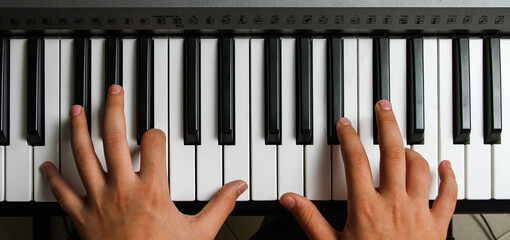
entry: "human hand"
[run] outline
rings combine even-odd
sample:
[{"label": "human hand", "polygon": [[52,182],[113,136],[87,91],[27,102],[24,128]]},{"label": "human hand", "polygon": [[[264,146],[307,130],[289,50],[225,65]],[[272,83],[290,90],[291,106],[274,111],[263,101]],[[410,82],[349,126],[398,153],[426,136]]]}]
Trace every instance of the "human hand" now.
[{"label": "human hand", "polygon": [[434,202],[433,207],[429,209],[429,193],[430,175],[428,163],[421,155],[409,149],[404,148],[400,132],[389,102],[382,99],[375,107],[379,132],[379,143],[381,155],[380,168],[380,186],[375,189],[369,164],[366,154],[359,138],[348,119],[344,118],[340,119],[336,125],[345,166],[348,196],[348,216],[343,232],[337,232],[322,216],[312,202],[302,196],[292,193],[288,193],[282,196],[280,201],[295,217],[310,239],[445,239],[449,223],[454,211],[457,198],[457,186],[454,174],[449,161],[443,161],[438,168],[440,179],[439,194]]},{"label": "human hand", "polygon": [[76,164],[87,194],[83,197],[78,195],[65,181],[51,162],[46,162],[41,166],[54,195],[62,207],[70,216],[82,238],[87,239],[213,239],[229,214],[233,210],[237,197],[248,188],[246,183],[239,180],[224,185],[198,215],[191,216],[180,213],[170,198],[166,169],[166,137],[162,131],[151,129],[143,135],[141,145],[141,168],[138,174],[134,172],[127,143],[124,110],[124,93],[122,87],[114,85],[109,89],[104,116],[103,133],[104,150],[108,174],[103,170],[95,153],[88,130],[85,114],[81,106],[75,105],[70,109],[71,121],[72,148]]}]

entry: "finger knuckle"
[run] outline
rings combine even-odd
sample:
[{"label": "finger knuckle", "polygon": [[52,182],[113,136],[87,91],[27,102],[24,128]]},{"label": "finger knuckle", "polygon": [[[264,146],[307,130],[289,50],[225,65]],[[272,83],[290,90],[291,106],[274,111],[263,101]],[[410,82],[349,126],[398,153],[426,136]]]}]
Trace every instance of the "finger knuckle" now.
[{"label": "finger knuckle", "polygon": [[389,160],[401,160],[404,155],[404,151],[405,151],[403,147],[399,146],[392,146],[385,148],[386,150],[386,154],[389,158]]},{"label": "finger knuckle", "polygon": [[217,203],[218,201],[219,208],[223,210],[225,212],[230,212],[234,207],[236,198],[230,194],[224,189],[220,189],[216,194],[214,198]]},{"label": "finger knuckle", "polygon": [[421,174],[429,174],[430,170],[430,167],[427,161],[423,159],[414,159],[411,161],[412,163],[411,167],[417,171]]},{"label": "finger knuckle", "polygon": [[105,134],[104,140],[106,144],[108,144],[112,146],[118,145],[118,144],[126,141],[126,135],[121,131],[111,131],[107,133],[109,134]]},{"label": "finger knuckle", "polygon": [[374,213],[376,209],[375,210],[374,202],[370,199],[366,197],[360,197],[357,202],[358,207],[357,210],[358,211],[356,215],[358,215],[360,220],[361,219],[371,221],[369,220],[373,218],[373,213]]},{"label": "finger knuckle", "polygon": [[359,151],[355,151],[351,153],[348,156],[346,163],[348,165],[356,167],[363,165],[366,161],[366,157],[364,152]]},{"label": "finger knuckle", "polygon": [[377,116],[378,123],[381,128],[383,129],[394,126],[396,124],[396,120],[393,114],[385,111],[384,112],[378,115]]},{"label": "finger knuckle", "polygon": [[296,218],[300,220],[302,225],[305,227],[309,226],[312,224],[312,220],[314,217],[314,211],[307,207],[302,207],[302,208],[298,210],[301,210],[297,212],[296,217]]}]

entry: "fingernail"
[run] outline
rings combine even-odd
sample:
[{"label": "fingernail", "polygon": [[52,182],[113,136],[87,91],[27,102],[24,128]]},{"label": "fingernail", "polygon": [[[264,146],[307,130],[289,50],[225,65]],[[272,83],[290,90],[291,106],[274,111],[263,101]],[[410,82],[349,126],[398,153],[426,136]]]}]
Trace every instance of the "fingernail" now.
[{"label": "fingernail", "polygon": [[451,169],[452,168],[451,163],[451,162],[447,160],[443,161],[446,162],[444,164],[449,168]]},{"label": "fingernail", "polygon": [[69,114],[71,116],[75,116],[79,114],[80,114],[81,110],[81,107],[77,105],[73,105],[70,109]]},{"label": "fingernail", "polygon": [[292,197],[288,196],[285,197],[280,200],[281,204],[285,206],[286,208],[290,210],[291,209],[295,206],[296,202],[295,201]]},{"label": "fingernail", "polygon": [[381,102],[380,100],[378,104],[379,106],[379,107],[385,110],[391,110],[391,103],[389,101],[385,100],[381,100]]},{"label": "fingernail", "polygon": [[46,172],[50,166],[50,163],[46,162],[44,162],[41,166],[41,168],[44,174],[46,174]]},{"label": "fingernail", "polygon": [[247,190],[248,187],[246,183],[244,182],[243,182],[237,186],[238,192],[239,195],[243,193],[243,192]]},{"label": "fingernail", "polygon": [[344,117],[345,118],[340,118],[339,121],[340,125],[343,126],[349,125],[351,124],[350,120]]},{"label": "fingernail", "polygon": [[109,88],[109,94],[117,94],[121,91],[121,87],[118,85],[115,84],[113,85]]}]

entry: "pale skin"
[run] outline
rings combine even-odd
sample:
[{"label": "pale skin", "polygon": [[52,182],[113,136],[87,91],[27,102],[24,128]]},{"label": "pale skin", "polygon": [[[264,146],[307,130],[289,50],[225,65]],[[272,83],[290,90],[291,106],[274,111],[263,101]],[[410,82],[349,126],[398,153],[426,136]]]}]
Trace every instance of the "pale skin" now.
[{"label": "pale skin", "polygon": [[400,132],[389,102],[382,99],[375,107],[379,132],[379,139],[381,156],[380,167],[380,186],[375,189],[368,160],[362,144],[359,138],[348,119],[344,118],[340,119],[336,125],[345,166],[348,196],[348,217],[343,232],[336,231],[322,216],[312,202],[302,196],[292,193],[286,194],[279,200],[295,217],[310,239],[446,239],[447,229],[455,208],[457,195],[457,185],[450,161],[442,161],[438,169],[440,179],[439,194],[430,210],[429,205],[430,168],[427,162],[421,155],[404,147]]},{"label": "pale skin", "polygon": [[[43,163],[42,168],[54,194],[62,207],[70,216],[83,239],[213,239],[234,207],[237,197],[247,189],[247,184],[240,180],[231,182],[223,186],[201,212],[193,216],[181,214],[170,198],[166,169],[165,134],[159,130],[150,130],[143,135],[141,146],[141,172],[134,173],[127,143],[124,112],[124,93],[121,86],[113,85],[109,90],[106,104],[103,127],[103,137],[105,157],[108,172],[103,171],[91,141],[83,108],[76,105],[70,108],[72,144],[75,161],[87,194],[81,197],[68,185],[51,162]],[[346,118],[337,121],[337,130],[340,140],[345,164],[348,189],[348,220],[343,232],[338,232],[330,226],[311,202],[302,196],[292,193],[285,194],[279,201],[292,213],[311,239],[444,239],[455,207],[457,188],[455,177],[448,161],[443,161],[438,168],[441,182],[438,196],[431,210],[428,205],[429,171],[427,162],[413,150],[404,149],[401,136],[389,103],[383,101],[376,105],[381,151],[381,187],[374,187],[368,161],[358,136]]]},{"label": "pale skin", "polygon": [[236,198],[248,188],[244,181],[231,182],[222,187],[211,201],[197,215],[191,216],[180,213],[170,198],[165,159],[165,134],[159,130],[151,130],[143,135],[141,146],[141,168],[139,173],[134,172],[128,147],[126,137],[124,110],[124,92],[120,86],[115,85],[109,89],[104,116],[104,149],[108,173],[104,172],[95,153],[88,131],[85,115],[82,106],[74,106],[70,109],[72,144],[75,161],[81,178],[87,193],[85,197],[80,196],[66,183],[53,164],[46,162],[41,166],[54,194],[62,207],[69,215],[83,239],[213,239],[234,207]]}]

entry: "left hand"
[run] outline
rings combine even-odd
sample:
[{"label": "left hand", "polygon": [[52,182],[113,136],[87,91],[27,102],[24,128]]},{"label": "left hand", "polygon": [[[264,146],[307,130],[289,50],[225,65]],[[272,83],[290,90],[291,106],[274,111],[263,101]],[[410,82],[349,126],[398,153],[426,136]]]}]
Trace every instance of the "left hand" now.
[{"label": "left hand", "polygon": [[124,113],[124,93],[121,86],[115,85],[109,88],[104,119],[104,134],[103,139],[108,172],[103,171],[94,150],[87,126],[87,122],[83,108],[77,104],[70,109],[72,144],[75,161],[87,194],[82,198],[68,185],[51,162],[43,163],[42,168],[54,194],[61,206],[69,215],[83,239],[213,239],[234,207],[237,197],[248,188],[246,183],[240,180],[228,183],[219,190],[216,195],[199,214],[192,216],[181,214],[170,198],[166,169],[166,135],[160,130],[149,130],[143,135],[141,145],[141,172],[134,172],[127,143]]}]

